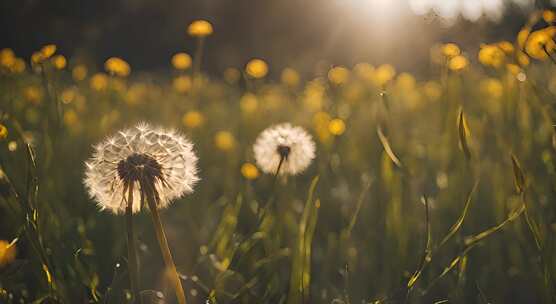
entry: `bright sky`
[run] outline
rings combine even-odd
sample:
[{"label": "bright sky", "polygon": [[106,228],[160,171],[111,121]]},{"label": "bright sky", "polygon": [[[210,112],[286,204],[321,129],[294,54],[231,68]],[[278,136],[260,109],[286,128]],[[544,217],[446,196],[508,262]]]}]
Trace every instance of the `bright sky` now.
[{"label": "bright sky", "polygon": [[[425,14],[431,10],[431,9],[439,15],[448,19],[455,17],[460,13],[467,19],[472,21],[476,20],[484,13],[489,17],[495,19],[499,18],[505,1],[503,0],[408,0],[411,9],[417,14]],[[525,6],[532,4],[534,0],[510,0],[514,3]]]}]

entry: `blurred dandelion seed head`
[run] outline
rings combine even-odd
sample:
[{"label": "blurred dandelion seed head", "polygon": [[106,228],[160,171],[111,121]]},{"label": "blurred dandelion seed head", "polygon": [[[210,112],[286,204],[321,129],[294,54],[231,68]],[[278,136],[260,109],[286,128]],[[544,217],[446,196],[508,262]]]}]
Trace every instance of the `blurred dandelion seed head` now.
[{"label": "blurred dandelion seed head", "polygon": [[141,211],[141,183],[146,182],[152,183],[159,198],[159,208],[166,208],[171,201],[193,191],[193,187],[198,180],[197,171],[197,157],[193,151],[193,145],[187,138],[175,131],[158,128],[154,128],[147,124],[138,124],[137,126],[117,132],[114,136],[108,138],[94,147],[93,155],[86,163],[84,183],[92,199],[96,201],[100,209],[106,209],[116,214],[125,212],[128,195],[127,191],[131,185],[133,192],[132,209],[134,213]]},{"label": "blurred dandelion seed head", "polygon": [[253,148],[256,162],[263,172],[271,174],[275,174],[278,168],[281,159],[283,158],[283,162],[279,173],[282,175],[295,175],[302,172],[308,167],[315,156],[315,145],[311,136],[303,128],[286,123],[270,126],[262,132],[257,138]]}]

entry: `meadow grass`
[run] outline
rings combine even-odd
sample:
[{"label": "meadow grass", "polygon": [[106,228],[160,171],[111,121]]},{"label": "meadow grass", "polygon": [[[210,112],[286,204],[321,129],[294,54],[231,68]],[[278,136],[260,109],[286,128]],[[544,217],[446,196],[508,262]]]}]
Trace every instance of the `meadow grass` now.
[{"label": "meadow grass", "polygon": [[[92,152],[91,145],[119,129],[144,121],[180,130],[194,142],[201,178],[193,193],[175,201],[169,208],[159,211],[188,303],[552,303],[556,301],[555,229],[556,217],[554,105],[556,98],[556,65],[553,45],[538,37],[532,29],[542,16],[537,13],[517,37],[515,43],[495,42],[464,53],[453,43],[433,47],[430,70],[420,76],[397,72],[392,66],[361,63],[351,67],[335,66],[308,76],[287,67],[276,81],[267,75],[269,68],[263,60],[250,61],[245,68],[230,68],[220,77],[203,75],[200,56],[209,43],[212,28],[190,28],[190,34],[199,38],[198,54],[193,58],[183,55],[174,60],[171,75],[160,73],[134,74],[129,64],[120,58],[106,63],[106,73],[76,60],[66,60],[52,44],[38,51],[29,66],[5,49],[0,77],[0,195],[0,297],[1,303],[130,303],[132,296],[127,267],[125,217],[99,211],[83,186],[84,162]],[[255,165],[253,145],[260,131],[282,121],[305,127],[316,141],[316,158],[306,171],[294,176],[263,174]],[[148,211],[134,216],[142,303],[175,302],[172,282],[165,270]],[[554,32],[549,25],[544,33],[554,42]]]}]

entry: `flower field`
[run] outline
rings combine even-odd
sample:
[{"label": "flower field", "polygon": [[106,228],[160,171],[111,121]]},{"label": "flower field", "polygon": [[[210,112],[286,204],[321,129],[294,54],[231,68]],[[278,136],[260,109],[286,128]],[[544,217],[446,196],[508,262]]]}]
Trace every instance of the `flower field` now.
[{"label": "flower field", "polygon": [[168,69],[157,72],[137,72],[123,57],[108,57],[101,67],[64,56],[64,50],[53,44],[43,45],[28,59],[7,48],[0,50],[0,303],[495,303],[552,303],[556,302],[556,13],[548,10],[535,12],[511,41],[489,41],[469,49],[448,41],[431,45],[429,69],[419,74],[401,71],[386,63],[318,67],[310,74],[288,66],[276,71],[261,57],[213,75],[203,70],[204,54],[215,28],[206,20],[196,20],[186,30],[196,43],[194,54],[179,52],[168,59]]}]

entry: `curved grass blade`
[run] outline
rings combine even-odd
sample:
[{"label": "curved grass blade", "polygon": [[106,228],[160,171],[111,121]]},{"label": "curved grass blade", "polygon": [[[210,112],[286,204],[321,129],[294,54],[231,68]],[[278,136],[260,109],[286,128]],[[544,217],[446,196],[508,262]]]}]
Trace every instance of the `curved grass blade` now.
[{"label": "curved grass blade", "polygon": [[399,168],[403,167],[401,162],[397,156],[395,154],[392,149],[387,137],[384,134],[380,125],[378,125],[377,128],[377,133],[385,151],[394,164]]},{"label": "curved grass blade", "polygon": [[471,159],[471,154],[468,143],[469,130],[465,116],[463,110],[464,109],[460,107],[458,117],[458,127],[459,145],[463,152],[464,152],[465,156],[468,161]]},{"label": "curved grass blade", "polygon": [[444,237],[438,246],[437,249],[441,247],[448,241],[452,238],[461,227],[466,217],[471,201],[472,197],[476,190],[478,186],[478,181],[477,181],[469,193],[463,210],[462,213],[458,219],[449,230],[448,234]]},{"label": "curved grass blade", "polygon": [[428,200],[424,195],[421,199],[425,207],[426,236],[425,242],[425,246],[423,256],[417,269],[414,273],[410,279],[407,284],[408,292],[411,290],[419,278],[422,272],[426,265],[431,259],[432,252],[431,247],[432,242],[431,233],[430,213]]},{"label": "curved grass blade", "polygon": [[514,184],[518,193],[518,194],[522,194],[524,192],[526,184],[525,177],[525,176],[518,160],[514,154],[512,152],[511,157],[511,158],[514,176]]}]

